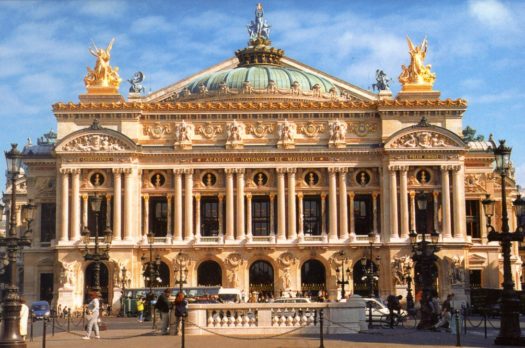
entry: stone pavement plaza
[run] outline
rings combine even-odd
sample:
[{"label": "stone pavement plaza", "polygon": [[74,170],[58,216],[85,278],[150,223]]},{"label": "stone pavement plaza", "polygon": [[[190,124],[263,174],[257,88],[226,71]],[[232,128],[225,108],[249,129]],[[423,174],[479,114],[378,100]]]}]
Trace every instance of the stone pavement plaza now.
[{"label": "stone pavement plaza", "polygon": [[[134,318],[105,318],[108,327],[108,331],[101,331],[101,339],[81,340],[84,333],[77,327],[69,333],[57,329],[55,336],[51,338],[51,325],[48,326],[47,347],[72,347],[76,348],[91,347],[102,347],[125,348],[139,347],[160,348],[175,348],[181,346],[181,336],[163,336],[154,333],[149,322],[139,323]],[[325,348],[350,347],[393,347],[422,346],[426,348],[437,347],[454,347],[456,343],[455,336],[445,332],[431,332],[397,328],[392,330],[388,329],[375,329],[366,333],[339,335],[331,335],[325,338]],[[186,348],[192,348],[209,347],[240,348],[248,347],[253,348],[319,348],[319,336],[299,335],[289,335],[268,339],[260,339],[256,337],[236,336],[243,339],[236,339],[211,335],[186,336]],[[485,340],[481,332],[471,332],[467,335],[461,337],[461,343],[463,347],[492,347],[497,330],[489,330],[489,337]],[[35,336],[33,342],[28,342],[28,348],[42,347],[41,324],[35,326]]]}]

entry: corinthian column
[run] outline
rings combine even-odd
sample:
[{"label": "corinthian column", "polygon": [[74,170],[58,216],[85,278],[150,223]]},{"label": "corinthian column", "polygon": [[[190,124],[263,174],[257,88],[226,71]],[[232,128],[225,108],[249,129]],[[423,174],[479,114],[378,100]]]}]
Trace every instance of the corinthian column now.
[{"label": "corinthian column", "polygon": [[326,197],[327,196],[325,192],[322,192],[321,195],[321,233],[324,239],[325,236],[326,237]]},{"label": "corinthian column", "polygon": [[284,168],[277,168],[276,170],[278,174],[278,192],[277,196],[278,200],[278,223],[277,240],[286,240],[286,226],[285,224],[286,220],[285,213],[286,215],[285,208],[285,180],[284,176],[286,169]]},{"label": "corinthian column", "polygon": [[68,241],[69,212],[69,169],[60,169],[61,181],[60,179],[61,184],[60,186],[61,190],[60,205],[61,205],[60,228],[59,241]]},{"label": "corinthian column", "polygon": [[400,198],[401,228],[400,234],[402,238],[408,238],[409,232],[409,211],[408,202],[407,179],[407,175],[408,167],[400,167]]},{"label": "corinthian column", "polygon": [[452,238],[451,227],[451,210],[450,193],[449,172],[450,166],[441,166],[441,170],[442,204],[442,212],[443,216],[442,221],[442,232],[443,238]]},{"label": "corinthian column", "polygon": [[373,192],[372,195],[372,200],[373,220],[373,228],[372,232],[378,235],[378,220],[379,216],[377,206],[377,198],[379,194],[378,192]]},{"label": "corinthian column", "polygon": [[329,176],[329,229],[328,236],[329,240],[334,240],[334,241],[338,240],[337,231],[337,207],[336,178],[337,168],[328,168]]},{"label": "corinthian column", "polygon": [[348,240],[348,214],[347,195],[346,174],[348,170],[347,168],[341,168],[339,171],[339,224],[340,222],[339,229],[339,237],[343,240]]},{"label": "corinthian column", "polygon": [[223,207],[224,195],[220,193],[219,195],[218,193],[218,220],[219,224],[218,229],[218,235],[221,240],[224,237],[223,232],[223,226],[224,222],[223,213]]},{"label": "corinthian column", "polygon": [[466,226],[465,222],[466,220],[465,205],[464,182],[464,170],[462,165],[454,166],[453,181],[454,215],[454,239],[460,239],[465,240],[466,236]]},{"label": "corinthian column", "polygon": [[226,229],[225,240],[234,240],[234,192],[233,173],[233,169],[225,169],[226,177]]},{"label": "corinthian column", "polygon": [[80,240],[80,173],[80,169],[71,169],[72,177],[72,182],[71,205],[71,233],[70,240],[75,241]]},{"label": "corinthian column", "polygon": [[275,228],[274,209],[275,209],[274,206],[275,195],[274,193],[270,193],[269,197],[270,199],[270,235],[273,235],[275,238]]},{"label": "corinthian column", "polygon": [[244,185],[245,187],[244,178],[244,169],[236,169],[237,187],[237,209],[236,214],[237,212],[236,221],[236,240],[243,240],[245,237],[245,208]]},{"label": "corinthian column", "polygon": [[[133,204],[133,186],[132,169],[128,168],[124,170],[124,225],[123,229],[124,235],[124,240],[128,241],[132,239],[132,233],[133,223],[132,225],[133,217],[133,210],[132,212]],[[137,229],[140,226],[136,226]]]},{"label": "corinthian column", "polygon": [[390,239],[395,239],[399,237],[398,232],[398,217],[397,213],[398,209],[397,190],[397,180],[396,175],[397,167],[393,166],[389,166],[389,176],[390,198]]},{"label": "corinthian column", "polygon": [[182,240],[183,211],[182,206],[183,206],[182,199],[182,179],[183,169],[174,169],[175,179],[175,184],[174,182],[175,190],[175,208],[174,231],[174,238],[177,242]]},{"label": "corinthian column", "polygon": [[296,214],[296,206],[295,183],[295,178],[296,168],[287,168],[288,178],[288,239],[293,241],[297,238],[296,223],[297,219]]},{"label": "corinthian column", "polygon": [[185,177],[185,193],[184,191],[185,197],[185,233],[184,240],[193,240],[193,169],[184,169]]},{"label": "corinthian column", "polygon": [[439,231],[439,226],[438,211],[438,200],[439,192],[437,191],[433,191],[433,202],[434,210],[433,208],[434,218],[434,229],[435,231]]},{"label": "corinthian column", "polygon": [[115,168],[112,170],[114,178],[114,190],[113,194],[114,198],[113,203],[113,240],[121,240],[121,224],[122,202],[121,196],[122,192],[122,183],[121,176],[122,170],[118,168]]},{"label": "corinthian column", "polygon": [[172,195],[170,194],[166,194],[167,208],[167,238],[170,242],[172,238],[172,219],[173,221],[172,214]]}]

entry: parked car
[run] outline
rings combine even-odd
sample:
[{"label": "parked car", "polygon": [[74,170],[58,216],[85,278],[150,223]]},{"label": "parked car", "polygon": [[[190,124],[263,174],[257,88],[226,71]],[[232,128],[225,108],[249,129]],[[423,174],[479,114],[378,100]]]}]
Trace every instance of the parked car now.
[{"label": "parked car", "polygon": [[[370,308],[372,311],[372,321],[378,321],[380,320],[382,316],[386,316],[390,314],[390,312],[386,305],[385,305],[378,300],[374,298],[363,298],[364,302],[365,300],[366,307],[365,311],[367,320],[368,320],[370,313]],[[407,311],[402,309],[400,314],[404,316],[408,314]]]},{"label": "parked car", "polygon": [[48,302],[46,301],[36,301],[31,304],[31,310],[33,318],[37,319],[43,319],[49,317],[50,313],[50,307]]},{"label": "parked car", "polygon": [[242,294],[240,290],[235,288],[223,288],[221,287],[218,292],[218,296],[219,302],[224,303],[238,303],[242,302]]},{"label": "parked car", "polygon": [[274,303],[311,303],[310,299],[306,298],[290,298],[285,297],[281,298],[278,298],[274,300]]}]

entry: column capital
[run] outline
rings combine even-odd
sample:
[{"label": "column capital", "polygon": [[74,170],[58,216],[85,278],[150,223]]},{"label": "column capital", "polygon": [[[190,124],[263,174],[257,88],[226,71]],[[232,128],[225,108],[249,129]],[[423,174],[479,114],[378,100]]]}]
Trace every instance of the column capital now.
[{"label": "column capital", "polygon": [[297,192],[297,197],[301,200],[302,200],[304,196],[303,192]]},{"label": "column capital", "polygon": [[439,195],[439,191],[434,191],[432,192],[434,199],[437,199]]},{"label": "column capital", "polygon": [[227,175],[231,175],[235,173],[235,169],[233,168],[225,168],[224,170]]},{"label": "column capital", "polygon": [[173,169],[173,174],[177,175],[181,175],[184,174],[184,169],[178,168],[177,169]]},{"label": "column capital", "polygon": [[325,200],[327,196],[327,193],[323,192],[322,191],[321,195],[320,195],[322,200]]},{"label": "column capital", "polygon": [[397,167],[400,172],[404,173],[408,172],[409,168],[409,166],[397,166]]},{"label": "column capital", "polygon": [[123,173],[123,169],[121,168],[112,168],[112,173],[116,175],[122,174]]},{"label": "column capital", "polygon": [[458,172],[462,169],[462,166],[460,165],[452,165],[451,167],[453,171]]},{"label": "column capital", "polygon": [[286,168],[286,173],[291,174],[295,174],[297,172],[297,168]]},{"label": "column capital", "polygon": [[450,165],[441,165],[440,168],[441,171],[443,172],[452,170],[452,166]]},{"label": "column capital", "polygon": [[142,197],[146,203],[147,202],[149,201],[149,194],[145,193],[146,194],[142,194]]},{"label": "column capital", "polygon": [[233,171],[234,173],[239,174],[245,174],[245,169],[243,168],[234,168]]},{"label": "column capital", "polygon": [[79,175],[81,173],[81,169],[77,168],[72,168],[71,170],[70,168],[70,173],[74,175]]},{"label": "column capital", "polygon": [[379,197],[379,192],[375,191],[373,191],[372,194],[373,199],[377,199],[378,195]]},{"label": "column capital", "polygon": [[222,202],[224,198],[224,194],[220,193],[219,195],[218,193],[218,199],[221,203]]},{"label": "column capital", "polygon": [[327,169],[330,175],[334,175],[335,173],[339,172],[339,168],[334,167],[331,167],[327,168]]},{"label": "column capital", "polygon": [[273,201],[274,200],[276,196],[275,193],[270,193],[269,195],[270,201]]},{"label": "column capital", "polygon": [[343,174],[347,174],[349,172],[349,168],[343,167],[341,168],[339,168],[339,173]]},{"label": "column capital", "polygon": [[287,168],[277,168],[275,169],[277,173],[281,175],[286,173],[287,172]]},{"label": "column capital", "polygon": [[252,193],[247,192],[246,194],[245,192],[245,197],[249,200],[253,199],[252,198]]},{"label": "column capital", "polygon": [[90,196],[86,193],[84,193],[81,195],[82,199],[87,201],[89,197]]},{"label": "column capital", "polygon": [[166,195],[165,195],[168,201],[172,199],[173,195],[170,193],[166,193]]},{"label": "column capital", "polygon": [[105,194],[106,200],[110,200],[111,199],[113,195],[111,193],[107,193]]},{"label": "column capital", "polygon": [[70,173],[70,169],[68,168],[60,168],[59,171],[60,174],[65,175]]},{"label": "column capital", "polygon": [[194,196],[197,202],[200,201],[201,197],[201,194],[199,193],[195,193]]},{"label": "column capital", "polygon": [[396,171],[398,171],[400,166],[396,165],[389,165],[388,167],[388,172],[389,170],[390,174],[394,174],[393,173],[395,174]]},{"label": "column capital", "polygon": [[132,174],[132,168],[123,168],[122,170],[124,174],[128,176],[128,175]]},{"label": "column capital", "polygon": [[416,191],[413,191],[413,190],[409,192],[409,194],[411,198],[415,198],[416,194]]},{"label": "column capital", "polygon": [[184,174],[188,175],[192,175],[194,173],[194,169],[190,168],[185,168],[187,169],[183,169]]},{"label": "column capital", "polygon": [[353,199],[355,196],[355,192],[351,191],[350,190],[347,194],[350,199]]}]

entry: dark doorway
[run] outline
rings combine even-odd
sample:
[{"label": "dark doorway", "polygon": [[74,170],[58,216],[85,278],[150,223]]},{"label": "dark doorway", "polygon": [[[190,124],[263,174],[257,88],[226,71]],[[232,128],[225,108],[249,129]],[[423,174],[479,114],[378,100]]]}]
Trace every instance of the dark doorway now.
[{"label": "dark doorway", "polygon": [[[414,272],[415,270],[415,280],[414,278],[415,293],[417,294],[418,292],[423,290],[423,272],[427,271],[422,267],[421,261],[415,264]],[[435,263],[430,266],[431,277],[433,281],[432,287],[437,291],[438,287],[438,269],[436,264]]]},{"label": "dark doorway", "polygon": [[269,262],[259,260],[261,261],[256,261],[251,265],[249,273],[250,293],[255,291],[263,295],[269,296],[273,296],[274,288],[274,272],[273,268]]},{"label": "dark doorway", "polygon": [[[367,271],[370,270],[373,274],[377,276],[378,271],[378,267],[373,261],[363,258],[357,261],[353,267],[353,276],[354,294],[356,294],[365,297],[370,297],[370,292],[368,280],[367,275]],[[372,283],[372,292],[373,296],[378,297],[378,284],[375,278]]]},{"label": "dark doorway", "polygon": [[326,273],[324,265],[320,261],[311,259],[307,261],[302,265],[301,270],[301,291],[303,292],[303,296],[309,296],[316,297],[319,295],[319,291],[326,289]]},{"label": "dark doorway", "polygon": [[[109,296],[108,289],[108,285],[109,281],[108,270],[107,266],[103,263],[100,263],[100,282],[101,292],[102,298],[104,303],[108,303]],[[95,272],[94,271],[95,267],[95,263],[93,262],[87,266],[85,273],[85,282],[84,300],[88,302],[89,296],[89,291],[94,285]]]},{"label": "dark doorway", "polygon": [[419,234],[425,233],[426,234],[431,234],[434,230],[434,203],[432,194],[426,194],[427,205],[425,210],[419,209],[416,201],[416,232]]},{"label": "dark doorway", "polygon": [[53,273],[40,273],[40,290],[39,299],[51,303],[53,298],[53,290],[54,286],[53,281]]},{"label": "dark doorway", "polygon": [[158,275],[157,282],[156,284],[160,287],[169,287],[170,285],[170,272],[169,268],[167,264],[163,262],[162,261],[158,267]]},{"label": "dark doorway", "polygon": [[210,260],[201,263],[198,268],[197,273],[198,282],[197,286],[222,286],[222,271],[220,266],[217,262]]},{"label": "dark doorway", "polygon": [[481,288],[482,282],[482,270],[469,270],[469,280],[470,288],[473,289]]}]

